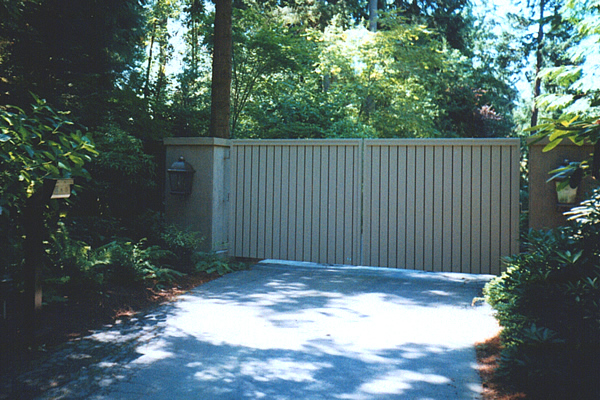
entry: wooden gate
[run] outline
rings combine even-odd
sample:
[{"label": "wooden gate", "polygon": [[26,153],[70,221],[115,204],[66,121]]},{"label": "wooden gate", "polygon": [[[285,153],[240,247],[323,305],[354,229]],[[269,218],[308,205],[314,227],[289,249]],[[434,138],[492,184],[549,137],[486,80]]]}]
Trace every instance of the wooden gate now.
[{"label": "wooden gate", "polygon": [[518,252],[519,184],[519,139],[394,139],[390,140],[233,140],[231,149],[230,254],[238,257],[267,258],[337,264],[365,265],[439,271],[498,274],[501,269],[501,257]]}]

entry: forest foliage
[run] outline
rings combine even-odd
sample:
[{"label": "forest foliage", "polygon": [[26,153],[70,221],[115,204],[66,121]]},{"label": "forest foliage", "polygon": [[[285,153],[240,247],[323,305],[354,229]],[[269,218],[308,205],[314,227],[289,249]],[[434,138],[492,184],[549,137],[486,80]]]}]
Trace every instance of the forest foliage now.
[{"label": "forest foliage", "polygon": [[[165,245],[161,235],[164,172],[162,138],[173,136],[208,136],[210,119],[214,4],[198,0],[65,0],[1,0],[0,5],[0,101],[2,112],[2,190],[0,199],[2,234],[2,274],[20,272],[22,227],[20,206],[45,178],[75,177],[74,196],[68,201],[52,202],[47,210],[47,246],[51,248],[57,231],[95,249],[108,243],[136,243],[146,238],[146,246]],[[489,34],[478,29],[471,5],[465,0],[434,0],[379,2],[377,29],[367,30],[369,11],[365,1],[271,1],[237,0],[233,2],[233,60],[231,90],[231,137],[244,138],[442,137],[485,137],[514,135],[512,117],[516,93],[503,69],[497,67]]]}]

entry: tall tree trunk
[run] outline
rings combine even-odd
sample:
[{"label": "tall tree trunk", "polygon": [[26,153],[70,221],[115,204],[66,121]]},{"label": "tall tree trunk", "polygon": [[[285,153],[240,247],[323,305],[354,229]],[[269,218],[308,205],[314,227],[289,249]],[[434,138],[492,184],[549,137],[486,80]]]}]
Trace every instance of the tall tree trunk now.
[{"label": "tall tree trunk", "polygon": [[230,138],[231,91],[232,69],[232,0],[215,0],[216,9],[214,31],[214,45],[212,71],[210,137]]},{"label": "tall tree trunk", "polygon": [[156,30],[156,22],[154,22],[153,25],[149,49],[148,62],[144,87],[144,97],[148,97],[150,93],[150,79],[153,57],[153,48],[155,40]]},{"label": "tall tree trunk", "polygon": [[157,104],[160,102],[163,91],[167,83],[166,72],[166,65],[168,61],[168,36],[160,39],[159,45],[158,70],[158,74],[156,83],[155,96],[155,100]]},{"label": "tall tree trunk", "polygon": [[[378,0],[369,0],[369,32],[377,32],[378,8]],[[361,112],[365,117],[368,121],[371,115],[375,110],[375,101],[373,97],[370,93],[370,88],[368,90]]]},{"label": "tall tree trunk", "polygon": [[540,73],[542,68],[543,58],[543,54],[544,24],[544,12],[546,0],[540,0],[539,7],[539,18],[537,42],[536,59],[536,75],[533,92],[533,101],[531,122],[531,126],[536,126],[538,123],[538,117],[539,111],[537,105],[537,99],[541,93],[541,80]]},{"label": "tall tree trunk", "polygon": [[378,31],[377,30],[378,10],[378,0],[369,0],[369,31],[374,32]]}]

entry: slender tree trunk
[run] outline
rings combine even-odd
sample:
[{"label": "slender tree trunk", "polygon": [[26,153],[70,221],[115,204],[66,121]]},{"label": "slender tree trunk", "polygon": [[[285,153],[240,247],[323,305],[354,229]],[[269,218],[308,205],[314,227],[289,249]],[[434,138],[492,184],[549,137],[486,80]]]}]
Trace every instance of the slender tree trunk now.
[{"label": "slender tree trunk", "polygon": [[[369,32],[377,32],[378,8],[378,0],[369,0]],[[370,89],[369,88],[363,105],[362,113],[368,121],[370,117],[375,110],[375,101],[373,97],[370,93]]]},{"label": "slender tree trunk", "polygon": [[210,137],[230,138],[231,91],[232,69],[232,0],[215,0],[216,9],[214,31],[214,45],[212,71]]},{"label": "slender tree trunk", "polygon": [[541,80],[540,73],[542,68],[543,58],[543,54],[544,24],[544,12],[546,0],[540,0],[539,9],[539,18],[537,42],[536,59],[536,75],[533,92],[533,101],[531,122],[531,126],[536,126],[538,123],[538,117],[539,111],[537,105],[537,99],[541,93]]},{"label": "slender tree trunk", "polygon": [[150,87],[150,79],[152,63],[153,53],[153,48],[155,39],[156,31],[156,21],[153,25],[150,44],[149,49],[148,62],[146,74],[146,78],[144,88],[144,93],[145,97],[149,97]]},{"label": "slender tree trunk", "polygon": [[378,0],[369,0],[369,31],[374,32],[378,31],[377,30],[378,10]]},{"label": "slender tree trunk", "polygon": [[166,76],[166,65],[168,61],[168,53],[167,55],[168,47],[168,38],[166,37],[159,42],[159,50],[158,65],[159,67],[155,93],[155,101],[159,104],[162,93],[163,95],[163,90],[166,85],[167,81]]}]

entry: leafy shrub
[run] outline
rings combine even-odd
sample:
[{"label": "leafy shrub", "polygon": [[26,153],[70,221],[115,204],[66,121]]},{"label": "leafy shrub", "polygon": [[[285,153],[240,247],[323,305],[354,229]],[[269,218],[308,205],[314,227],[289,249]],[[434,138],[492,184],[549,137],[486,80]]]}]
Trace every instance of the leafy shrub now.
[{"label": "leafy shrub", "polygon": [[173,257],[173,253],[158,246],[146,246],[144,238],[136,243],[124,239],[120,239],[109,243],[98,250],[98,257],[106,262],[109,267],[110,273],[109,278],[114,282],[122,284],[131,284],[145,280],[156,280],[158,284],[173,282],[178,276],[182,276],[182,273],[163,266],[166,260]]},{"label": "leafy shrub", "polygon": [[27,111],[16,107],[0,106],[0,274],[14,276],[22,274],[24,225],[23,214],[27,201],[40,192],[48,178],[75,177],[90,177],[85,168],[97,153],[90,137],[68,117],[68,113],[55,110],[42,99],[33,96],[34,102]]},{"label": "leafy shrub", "polygon": [[46,283],[57,285],[61,284],[66,285],[68,289],[75,290],[83,288],[87,290],[99,290],[105,281],[107,274],[107,265],[101,257],[86,243],[82,241],[73,239],[62,221],[59,221],[57,231],[51,235],[51,245],[48,251],[52,266],[50,269],[50,275],[46,281]]},{"label": "leafy shrub", "polygon": [[182,230],[173,225],[167,225],[164,229],[160,236],[166,247],[169,250],[176,256],[176,269],[184,271],[191,271],[195,262],[199,257],[199,249],[204,239],[198,232]]},{"label": "leafy shrub", "polygon": [[216,253],[198,253],[198,259],[195,267],[196,271],[200,271],[208,273],[208,274],[217,273],[222,276],[229,273],[246,269],[248,268],[244,263],[238,262],[234,262],[230,259]]},{"label": "leafy shrub", "polygon": [[56,286],[65,286],[68,291],[77,292],[92,290],[100,291],[105,284],[110,282],[122,285],[133,285],[145,281],[153,281],[158,285],[170,283],[184,274],[166,266],[176,257],[173,253],[158,246],[148,246],[145,239],[135,242],[123,238],[119,238],[103,246],[94,249],[83,241],[73,239],[67,231],[63,223],[59,223],[59,229],[51,238],[51,246],[49,250],[50,259],[52,266],[46,283],[56,290]]},{"label": "leafy shrub", "polygon": [[[139,240],[145,233],[135,232],[135,224],[147,209],[161,201],[162,192],[156,183],[157,179],[157,165],[154,157],[145,153],[143,142],[118,127],[112,125],[102,128],[96,136],[96,144],[99,154],[88,166],[89,172],[93,178],[79,189],[77,201],[73,203],[71,217],[84,217],[81,222],[105,221],[109,224],[115,225],[119,228],[112,235],[124,235]],[[88,228],[86,234],[94,233],[94,226]]]},{"label": "leafy shrub", "polygon": [[505,273],[488,284],[484,290],[487,300],[496,311],[496,315],[503,328],[504,349],[502,353],[499,372],[504,375],[521,390],[538,393],[545,398],[556,399],[560,398],[597,399],[600,395],[597,374],[600,368],[600,190],[596,190],[592,198],[573,211],[574,222],[569,226],[551,231],[532,231],[524,239],[527,251],[507,259],[508,267]]}]

